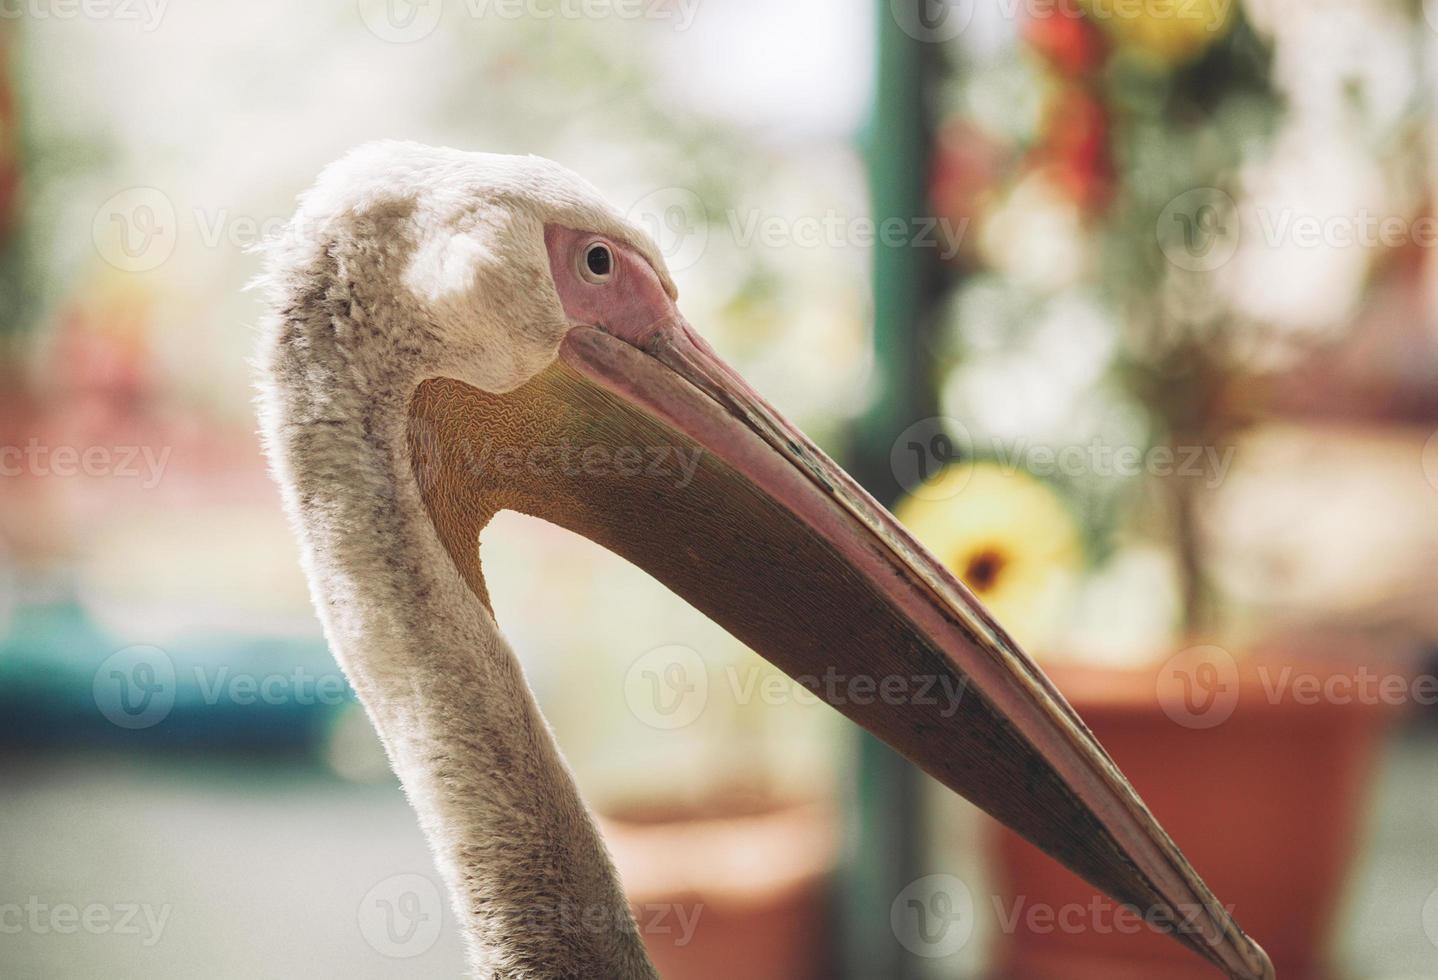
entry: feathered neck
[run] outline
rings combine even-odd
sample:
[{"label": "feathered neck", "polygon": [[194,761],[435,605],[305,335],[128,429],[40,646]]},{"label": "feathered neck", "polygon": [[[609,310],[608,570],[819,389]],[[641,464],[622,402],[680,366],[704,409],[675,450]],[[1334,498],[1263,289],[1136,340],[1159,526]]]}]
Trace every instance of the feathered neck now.
[{"label": "feathered neck", "polygon": [[408,401],[427,368],[421,359],[396,355],[373,365],[347,351],[346,338],[364,330],[344,275],[282,275],[271,283],[271,309],[261,353],[261,421],[267,452],[301,546],[312,597],[332,650],[359,695],[413,806],[449,890],[475,976],[509,978],[654,978],[608,855],[512,654],[489,612],[465,584],[428,518],[409,461],[406,430]]}]

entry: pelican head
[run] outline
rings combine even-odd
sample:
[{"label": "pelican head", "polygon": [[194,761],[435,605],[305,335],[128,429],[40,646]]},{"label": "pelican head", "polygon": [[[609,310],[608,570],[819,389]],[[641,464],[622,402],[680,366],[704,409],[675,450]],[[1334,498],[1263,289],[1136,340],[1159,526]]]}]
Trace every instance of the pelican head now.
[{"label": "pelican head", "polygon": [[[719,359],[679,311],[676,288],[654,243],[579,177],[548,161],[386,143],[363,147],[327,169],[268,258],[269,313],[262,350],[262,428],[329,640],[374,721],[434,850],[477,970],[509,977],[653,975],[632,929],[572,936],[535,928],[534,908],[561,901],[623,904],[606,852],[492,615],[478,546],[480,530],[501,509],[529,513],[582,534],[640,566],[793,678],[870,677],[872,691],[917,690],[885,681],[924,679],[964,692],[957,707],[926,697],[846,698],[830,684],[814,689],[837,709],[1112,896],[1135,906],[1233,979],[1271,978],[1269,961],[1210,892],[1063,698],[973,596],[847,475]],[[641,465],[663,452],[693,467]]]}]

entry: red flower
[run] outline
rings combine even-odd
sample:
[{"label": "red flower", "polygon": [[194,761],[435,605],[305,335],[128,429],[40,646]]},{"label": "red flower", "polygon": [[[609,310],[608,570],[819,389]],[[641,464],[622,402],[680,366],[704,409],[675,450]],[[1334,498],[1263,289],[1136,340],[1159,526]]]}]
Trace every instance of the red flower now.
[{"label": "red flower", "polygon": [[1076,0],[1056,0],[1050,5],[1040,5],[1046,9],[1030,11],[1023,21],[1022,32],[1024,39],[1063,76],[1073,78],[1088,74],[1101,66],[1106,58],[1108,46],[1104,35],[1084,14]]},{"label": "red flower", "polygon": [[1035,152],[1035,163],[1049,169],[1051,178],[1085,210],[1091,213],[1102,209],[1110,198],[1115,176],[1109,149],[1109,122],[1107,110],[1097,98],[1082,88],[1069,87],[1058,93],[1048,110],[1043,143]]},{"label": "red flower", "polygon": [[981,131],[966,121],[955,118],[944,124],[937,135],[930,177],[930,205],[944,232],[966,242],[973,239],[965,233],[981,217],[983,208],[1006,169],[1003,150]]}]

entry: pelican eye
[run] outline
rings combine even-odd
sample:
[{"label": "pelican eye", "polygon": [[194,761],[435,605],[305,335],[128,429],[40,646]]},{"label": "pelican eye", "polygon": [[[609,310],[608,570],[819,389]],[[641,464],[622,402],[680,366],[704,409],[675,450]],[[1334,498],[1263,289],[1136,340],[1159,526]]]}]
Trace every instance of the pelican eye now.
[{"label": "pelican eye", "polygon": [[586,280],[595,284],[605,283],[612,277],[614,265],[612,251],[608,245],[602,242],[593,242],[585,248],[580,265],[580,272]]}]

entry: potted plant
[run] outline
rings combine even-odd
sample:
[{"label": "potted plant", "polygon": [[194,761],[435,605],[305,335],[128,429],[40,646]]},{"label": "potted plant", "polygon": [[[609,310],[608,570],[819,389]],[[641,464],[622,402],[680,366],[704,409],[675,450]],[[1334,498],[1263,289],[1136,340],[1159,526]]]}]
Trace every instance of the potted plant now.
[{"label": "potted plant", "polygon": [[[1283,977],[1321,978],[1384,729],[1396,707],[1412,700],[1411,679],[1376,656],[1371,638],[1328,630],[1282,633],[1280,639],[1241,646],[1182,640],[1148,658],[1119,665],[1052,656],[1064,643],[1059,597],[1081,575],[1078,530],[1059,493],[1029,474],[990,463],[952,465],[899,509],[899,516],[957,573],[1002,622],[1013,623],[1046,669],[1193,864],[1267,950]],[[989,833],[999,975],[1014,980],[1209,976],[1212,967],[1128,912],[997,822]],[[1144,602],[1141,583],[1131,601]],[[1199,589],[1182,589],[1192,602]]]},{"label": "potted plant", "polygon": [[[1352,337],[1375,293],[1364,284],[1404,282],[1402,250],[1285,250],[1262,235],[1262,220],[1288,209],[1347,205],[1285,198],[1311,168],[1313,126],[1276,92],[1268,64],[1288,25],[1247,23],[1243,12],[1193,31],[1175,20],[1103,20],[1081,1],[1021,32],[1036,58],[965,64],[963,107],[945,125],[1012,149],[1013,178],[986,172],[990,192],[970,208],[977,231],[959,269],[950,333],[955,372],[943,386],[959,461],[913,492],[898,513],[1038,659],[1196,867],[1273,958],[1279,977],[1326,977],[1328,951],[1385,727],[1423,684],[1393,658],[1392,599],[1358,580],[1386,575],[1387,560],[1369,561],[1319,602],[1271,603],[1282,567],[1245,596],[1234,587],[1233,565],[1302,563],[1311,552],[1240,547],[1262,530],[1233,512],[1283,514],[1334,489],[1348,463],[1329,454],[1297,483],[1264,485],[1263,456],[1284,441],[1286,470],[1340,438],[1348,456],[1392,435],[1387,427],[1354,432],[1284,417],[1296,368]],[[995,825],[990,836],[998,976],[1015,980],[1213,976],[1212,966],[1130,916],[1021,839]],[[1133,472],[1114,476],[1110,455],[1069,473],[1052,465],[1079,416],[1095,408],[1136,421],[1105,449],[1130,452]],[[1329,134],[1360,177],[1411,161],[1417,148],[1395,135],[1379,160]],[[1001,74],[1012,92],[1017,60],[1049,113],[993,112]],[[1345,529],[1319,519],[1292,527],[1293,537],[1321,540]],[[1318,385],[1326,415],[1350,420],[1332,385]],[[1107,354],[1083,383],[1070,380],[1091,350],[1107,345]],[[1382,205],[1411,219],[1423,201],[1393,198]],[[991,379],[1005,370],[1029,396],[1018,400]],[[934,207],[945,208],[943,153],[940,144]],[[1054,406],[1045,417],[1036,376],[1045,371]],[[1395,455],[1414,472],[1423,438]],[[1280,278],[1302,275],[1310,285],[1285,293]],[[1081,94],[1096,110],[1078,115],[1065,109]],[[1427,489],[1407,470],[1388,483]],[[1048,454],[1041,473],[1030,450],[1042,442]],[[1040,421],[1016,435],[1016,416]],[[1333,601],[1362,592],[1368,605]],[[1086,119],[1083,140],[1063,137]],[[1416,275],[1397,292],[1417,294]]]}]

